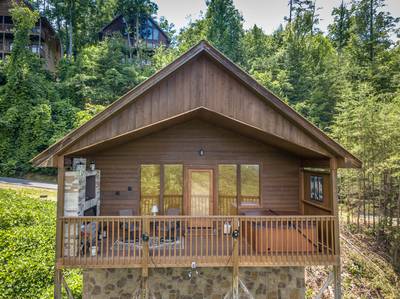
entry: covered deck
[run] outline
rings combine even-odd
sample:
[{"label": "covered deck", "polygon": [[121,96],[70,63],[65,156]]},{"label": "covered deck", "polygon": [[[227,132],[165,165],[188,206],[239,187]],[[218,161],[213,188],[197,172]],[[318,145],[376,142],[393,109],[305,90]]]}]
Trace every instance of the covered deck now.
[{"label": "covered deck", "polygon": [[200,267],[232,266],[236,249],[239,266],[279,266],[328,265],[336,263],[338,256],[335,245],[336,240],[334,232],[337,219],[333,216],[212,216],[204,217],[182,216],[155,216],[114,217],[100,216],[98,217],[65,217],[61,219],[64,235],[61,256],[58,261],[58,266],[86,268],[142,267],[144,263],[148,263],[148,267],[189,267],[194,262]]}]

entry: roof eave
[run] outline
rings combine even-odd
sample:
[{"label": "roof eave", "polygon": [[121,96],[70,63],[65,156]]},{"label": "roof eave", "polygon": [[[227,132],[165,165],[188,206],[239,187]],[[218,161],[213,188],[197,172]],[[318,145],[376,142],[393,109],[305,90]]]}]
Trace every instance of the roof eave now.
[{"label": "roof eave", "polygon": [[[89,121],[69,133],[62,139],[39,154],[31,160],[34,166],[41,166],[46,161],[53,157],[72,144],[71,137],[78,135],[75,140],[86,134],[88,130],[92,130],[113,114],[123,108],[149,89],[186,63],[201,53],[204,52],[218,62],[237,78],[237,79],[264,99],[268,99],[267,103],[284,115],[291,121],[298,126],[322,144],[331,152],[333,156],[340,157],[345,161],[353,161],[349,163],[340,163],[345,167],[350,167],[359,168],[362,164],[360,160],[354,156],[335,141],[289,106],[268,90],[262,86],[247,73],[220,52],[205,41],[201,41],[174,61],[125,94]],[[52,161],[50,164],[55,165]]]}]

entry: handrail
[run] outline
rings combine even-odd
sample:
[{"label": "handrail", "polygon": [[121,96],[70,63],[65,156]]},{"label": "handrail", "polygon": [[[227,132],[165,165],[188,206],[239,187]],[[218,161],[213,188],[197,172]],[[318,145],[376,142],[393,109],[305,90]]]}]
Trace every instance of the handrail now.
[{"label": "handrail", "polygon": [[334,228],[337,216],[311,216],[307,215],[271,216],[162,216],[133,216],[61,217],[62,231],[62,250],[58,260],[59,266],[72,267],[141,267],[148,259],[149,267],[190,266],[193,261],[200,266],[229,266],[232,262],[232,254],[234,247],[234,227],[237,227],[238,260],[239,266],[276,265],[298,266],[312,264],[334,264],[337,260],[335,249],[336,236]]}]

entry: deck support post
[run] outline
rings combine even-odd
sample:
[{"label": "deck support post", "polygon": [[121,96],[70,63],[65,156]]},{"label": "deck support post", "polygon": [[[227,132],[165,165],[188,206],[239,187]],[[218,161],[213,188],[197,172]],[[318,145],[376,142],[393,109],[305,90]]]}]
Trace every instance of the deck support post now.
[{"label": "deck support post", "polygon": [[334,250],[337,257],[335,265],[333,267],[334,289],[334,293],[335,299],[342,299],[341,288],[341,269],[340,246],[340,233],[338,211],[338,205],[337,182],[337,158],[330,158],[330,193],[332,201],[332,212],[335,217],[335,221],[334,232],[335,237]]},{"label": "deck support post", "polygon": [[239,228],[238,219],[234,218],[232,225],[233,231],[232,235],[233,239],[233,250],[232,254],[233,260],[232,283],[232,299],[239,299],[239,256],[238,239],[239,235],[235,236],[236,232],[238,233],[239,232]]},{"label": "deck support post", "polygon": [[142,269],[141,290],[141,299],[148,299],[149,297],[149,287],[148,283],[149,269],[149,244],[147,239],[146,241],[146,236],[149,236],[150,228],[150,218],[145,216],[143,219],[143,231],[142,240],[143,244]]},{"label": "deck support post", "polygon": [[55,262],[56,268],[55,266],[54,281],[54,299],[62,299],[62,270],[58,266],[58,261],[62,256],[62,247],[63,231],[61,222],[60,218],[64,216],[64,180],[65,176],[64,165],[64,156],[57,157],[57,165],[58,169],[57,180],[58,187],[57,192],[57,204],[56,227],[56,241],[55,258]]}]

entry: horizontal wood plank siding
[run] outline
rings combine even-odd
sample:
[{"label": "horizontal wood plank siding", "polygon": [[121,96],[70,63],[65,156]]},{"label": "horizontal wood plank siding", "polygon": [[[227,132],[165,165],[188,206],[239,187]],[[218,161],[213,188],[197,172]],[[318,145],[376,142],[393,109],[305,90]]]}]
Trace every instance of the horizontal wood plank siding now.
[{"label": "horizontal wood plank siding", "polygon": [[[199,120],[193,120],[119,146],[94,155],[88,158],[95,160],[97,168],[101,170],[102,175],[101,182],[101,196],[102,200],[101,215],[118,215],[118,210],[130,208],[139,213],[139,170],[140,164],[179,163],[186,165],[210,166],[216,169],[218,164],[225,163],[256,163],[261,165],[262,201],[263,207],[279,211],[298,212],[298,195],[299,185],[298,172],[301,162],[298,158],[274,148],[248,138]],[[204,157],[198,156],[198,151],[201,147],[206,151]],[[128,186],[132,187],[132,191],[128,191]]]}]

